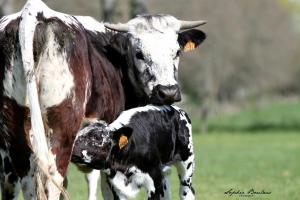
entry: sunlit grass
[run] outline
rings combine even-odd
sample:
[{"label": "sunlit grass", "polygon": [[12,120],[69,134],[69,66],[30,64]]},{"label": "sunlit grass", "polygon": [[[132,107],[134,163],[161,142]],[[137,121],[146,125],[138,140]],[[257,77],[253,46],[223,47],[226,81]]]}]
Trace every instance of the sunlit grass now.
[{"label": "sunlit grass", "polygon": [[[209,130],[216,131],[225,131],[223,130],[232,131],[247,131],[251,132],[262,131],[272,131],[276,132],[295,131],[300,131],[300,102],[282,102],[280,103],[275,103],[268,106],[262,107],[255,107],[253,106],[243,111],[238,113],[216,116],[209,118],[208,122],[208,126]],[[196,128],[201,124],[199,120],[196,119],[194,124]]]},{"label": "sunlit grass", "polygon": [[[299,160],[300,150],[300,134],[292,132],[283,132],[274,134],[270,133],[258,133],[254,135],[246,132],[233,134],[227,133],[218,134],[214,133],[205,135],[194,134],[194,142],[196,158],[196,169],[193,181],[196,192],[196,199],[214,200],[231,199],[239,199],[239,196],[228,197],[223,193],[231,188],[240,190],[245,192],[252,188],[258,191],[264,190],[273,192],[269,195],[263,196],[256,196],[250,199],[274,199],[283,200],[281,199],[295,200],[300,198],[300,164]],[[87,194],[87,189],[83,175],[79,173],[75,167],[71,165],[69,173],[69,192],[72,200],[86,199]],[[178,182],[176,172],[174,168],[170,179],[172,188],[173,199],[178,199]],[[139,199],[146,199],[140,195]]]}]

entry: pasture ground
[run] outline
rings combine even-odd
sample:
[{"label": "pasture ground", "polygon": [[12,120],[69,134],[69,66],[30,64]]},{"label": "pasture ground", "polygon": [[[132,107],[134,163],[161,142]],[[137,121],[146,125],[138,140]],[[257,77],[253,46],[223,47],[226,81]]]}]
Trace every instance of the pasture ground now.
[{"label": "pasture ground", "polygon": [[[194,143],[196,159],[196,168],[193,180],[197,200],[221,200],[226,199],[235,200],[239,199],[254,200],[300,200],[300,103],[278,103],[262,109],[258,108],[248,110],[238,114],[216,117],[209,120],[209,125],[212,131],[207,134],[202,134],[194,133]],[[72,200],[79,200],[86,199],[87,193],[87,189],[83,175],[72,165],[69,170],[69,192]],[[231,189],[246,193],[253,188],[257,192],[270,192],[272,194],[247,196],[237,195],[229,196],[223,193]],[[175,169],[173,169],[171,177],[172,195],[174,200],[178,200],[178,182]],[[145,199],[142,192],[137,199]],[[196,127],[198,123],[194,121]]]},{"label": "pasture ground", "polygon": [[[230,199],[234,200],[239,199],[254,199],[295,200],[300,199],[300,164],[299,160],[300,152],[300,134],[295,132],[265,133],[245,133],[231,133],[199,135],[194,136],[196,160],[196,168],[193,180],[194,187],[196,191],[196,199],[211,200],[215,200]],[[71,200],[79,200],[86,199],[87,189],[83,175],[77,171],[75,167],[71,165],[69,173],[69,190]],[[234,195],[230,197],[223,193],[231,188],[247,192],[252,188],[258,191],[264,190],[273,192],[269,195],[256,195],[253,197],[242,197]],[[173,199],[178,199],[178,182],[175,169],[172,169],[171,180]],[[144,199],[142,193],[138,199]]]}]

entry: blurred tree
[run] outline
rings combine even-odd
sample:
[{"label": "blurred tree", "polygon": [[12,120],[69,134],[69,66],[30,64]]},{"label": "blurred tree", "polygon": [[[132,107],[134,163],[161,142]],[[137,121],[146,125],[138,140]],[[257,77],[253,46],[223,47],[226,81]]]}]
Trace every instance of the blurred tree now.
[{"label": "blurred tree", "polygon": [[101,6],[102,4],[103,12],[102,10],[103,19],[104,21],[109,22],[113,21],[113,18],[115,14],[116,10],[116,6],[117,0],[100,0]]},{"label": "blurred tree", "polygon": [[11,14],[13,11],[13,1],[11,0],[0,0],[0,17],[4,16],[5,15]]},{"label": "blurred tree", "polygon": [[[115,20],[116,19],[121,19],[119,18],[121,17],[116,15],[123,15],[119,13],[126,12],[127,12],[127,9],[123,7],[119,11],[117,11],[118,5],[120,5],[122,6],[121,3],[125,3],[117,0],[100,0],[101,5],[102,9],[102,17],[104,21],[106,21],[110,22]],[[129,8],[129,10],[127,16],[129,16],[129,18],[132,18],[138,15],[147,13],[146,4],[146,0],[129,0],[127,1]],[[122,14],[125,15],[127,14]]]},{"label": "blurred tree", "polygon": [[136,15],[145,14],[148,12],[146,8],[146,3],[145,5],[146,0],[130,0],[130,17],[132,18],[138,16]]},{"label": "blurred tree", "polygon": [[300,13],[300,1],[298,0],[280,0],[281,3],[287,7],[292,11],[295,12]]}]

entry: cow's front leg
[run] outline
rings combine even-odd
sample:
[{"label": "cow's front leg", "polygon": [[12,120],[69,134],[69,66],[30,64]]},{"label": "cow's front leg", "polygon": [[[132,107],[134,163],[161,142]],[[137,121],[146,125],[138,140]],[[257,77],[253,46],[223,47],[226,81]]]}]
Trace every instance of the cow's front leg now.
[{"label": "cow's front leg", "polygon": [[100,171],[98,170],[93,170],[85,174],[85,177],[88,184],[88,200],[96,200],[97,198],[97,190],[98,182],[100,175]]},{"label": "cow's front leg", "polygon": [[20,182],[19,177],[18,177],[13,169],[12,164],[8,156],[3,154],[1,154],[0,172],[1,186],[2,200],[17,200],[20,189]]},{"label": "cow's front leg", "polygon": [[110,183],[108,176],[104,170],[101,170],[101,189],[103,200],[110,200],[116,198],[117,198],[116,193],[113,189]]},{"label": "cow's front leg", "polygon": [[194,190],[192,186],[192,179],[194,168],[194,154],[193,154],[185,161],[183,161],[176,163],[175,167],[176,166],[179,178],[180,184],[180,192],[179,190],[180,198],[182,200],[194,200],[195,198],[195,194]]}]

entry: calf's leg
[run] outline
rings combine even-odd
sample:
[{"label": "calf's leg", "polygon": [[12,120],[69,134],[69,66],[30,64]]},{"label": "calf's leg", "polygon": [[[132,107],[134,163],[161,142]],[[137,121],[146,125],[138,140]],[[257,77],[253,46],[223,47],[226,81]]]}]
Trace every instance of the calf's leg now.
[{"label": "calf's leg", "polygon": [[147,190],[148,196],[148,200],[160,200],[162,196],[166,196],[165,195],[164,185],[163,182],[166,181],[165,176],[164,178],[160,167],[158,168],[153,168],[149,174],[151,177],[153,181],[155,189],[154,191],[149,189]]},{"label": "calf's leg", "polygon": [[171,196],[169,181],[168,177],[166,176],[164,176],[162,182],[163,190],[163,194],[162,194],[160,199],[163,200],[170,200],[172,199]]},{"label": "calf's leg", "polygon": [[192,186],[192,179],[194,167],[194,155],[192,154],[186,161],[182,161],[175,164],[178,173],[180,184],[180,192],[179,190],[180,198],[182,200],[193,200],[195,199],[194,190]]}]

